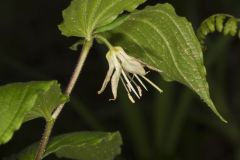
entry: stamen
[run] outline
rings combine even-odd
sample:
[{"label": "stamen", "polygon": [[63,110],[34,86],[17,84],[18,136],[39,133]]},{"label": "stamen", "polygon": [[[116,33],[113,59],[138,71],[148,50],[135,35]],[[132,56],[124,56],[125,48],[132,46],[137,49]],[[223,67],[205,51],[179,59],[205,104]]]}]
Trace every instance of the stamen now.
[{"label": "stamen", "polygon": [[136,86],[138,90],[138,92],[140,96],[141,98],[142,96],[142,89],[138,86]]},{"label": "stamen", "polygon": [[127,92],[127,93],[131,93],[130,92],[124,81],[122,77],[120,77],[122,83],[124,87]]},{"label": "stamen", "polygon": [[123,73],[124,78],[129,86],[136,96],[140,99],[139,95],[138,94],[130,82],[123,69],[122,71],[122,75]]},{"label": "stamen", "polygon": [[149,90],[147,88],[138,76],[137,74],[134,74],[134,78],[135,76],[138,81],[143,87],[147,92]]},{"label": "stamen", "polygon": [[156,89],[161,93],[164,91],[162,90],[156,85],[154,83],[144,76],[140,75],[143,79],[144,79]]},{"label": "stamen", "polygon": [[128,93],[128,97],[132,103],[136,103],[135,102],[133,98],[130,94],[131,93]]},{"label": "stamen", "polygon": [[131,86],[128,84],[127,83],[127,87],[130,93],[131,92],[132,92]]},{"label": "stamen", "polygon": [[136,103],[135,102],[133,98],[128,90],[128,89],[125,83],[124,84],[124,79],[123,81],[122,77],[120,77],[121,81],[122,82],[124,87],[128,94],[128,97],[132,103]]},{"label": "stamen", "polygon": [[142,90],[140,86],[134,81],[134,74],[131,78],[130,76],[127,72],[126,76],[127,75],[129,79],[131,79],[130,83],[133,82],[133,83],[136,87],[138,90],[139,96],[142,97]]}]

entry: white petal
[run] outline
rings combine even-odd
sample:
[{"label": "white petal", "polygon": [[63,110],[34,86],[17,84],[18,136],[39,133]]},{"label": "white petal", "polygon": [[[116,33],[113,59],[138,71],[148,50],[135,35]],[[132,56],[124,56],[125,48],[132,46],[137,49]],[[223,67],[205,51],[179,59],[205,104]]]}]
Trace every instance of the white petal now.
[{"label": "white petal", "polygon": [[143,75],[143,77],[146,73],[144,68],[141,64],[134,60],[130,60],[132,61],[126,61],[122,62],[123,69],[127,72],[134,74]]},{"label": "white petal", "polygon": [[110,58],[107,57],[108,62],[109,66],[109,68],[106,76],[101,88],[98,92],[98,94],[101,94],[105,89],[110,80],[114,70],[114,65]]},{"label": "white petal", "polygon": [[112,91],[113,95],[113,99],[110,100],[116,100],[117,96],[117,92],[119,80],[121,75],[122,68],[121,68],[120,64],[115,64],[115,71],[112,77],[111,82]]},{"label": "white petal", "polygon": [[130,73],[142,75],[146,75],[145,74],[144,66],[140,63],[140,61],[133,57],[126,54],[126,52],[120,47],[116,47],[116,49],[118,52],[118,54],[116,54],[117,57],[120,61],[124,70]]}]

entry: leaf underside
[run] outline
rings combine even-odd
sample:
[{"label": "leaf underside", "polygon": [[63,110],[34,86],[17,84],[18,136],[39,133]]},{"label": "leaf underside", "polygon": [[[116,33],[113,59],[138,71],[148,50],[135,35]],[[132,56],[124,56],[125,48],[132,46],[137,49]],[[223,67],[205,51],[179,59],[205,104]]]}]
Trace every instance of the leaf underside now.
[{"label": "leaf underside", "polygon": [[95,30],[109,24],[115,20],[118,16],[119,15],[125,11],[129,11],[130,12],[134,10],[137,6],[146,1],[147,0],[72,0],[70,6],[63,11],[63,23],[59,25],[59,28],[64,36],[72,36],[90,38]]},{"label": "leaf underside", "polygon": [[56,81],[48,81],[44,82],[38,82],[18,83],[8,84],[0,87],[0,128],[0,144],[4,144],[10,140],[15,130],[18,130],[23,122],[39,117],[43,117],[47,120],[51,118],[51,113],[56,106],[66,100],[66,97],[62,95],[61,91],[60,86]]},{"label": "leaf underside", "polygon": [[149,65],[162,71],[161,75],[168,81],[177,81],[187,86],[197,93],[203,100],[222,121],[226,122],[217,110],[210,97],[208,84],[206,80],[206,70],[203,61],[203,56],[200,44],[195,34],[191,24],[184,18],[177,16],[173,7],[169,4],[157,4],[159,5],[146,7],[145,9],[134,12],[130,14],[129,18],[120,25],[109,32],[103,34],[115,45],[121,46],[131,55],[139,59]]},{"label": "leaf underside", "polygon": [[[96,132],[77,132],[73,133],[70,133],[62,135],[55,137],[51,140],[50,141],[45,152],[44,157],[46,157],[54,152],[56,156],[60,158],[66,158],[80,160],[113,160],[116,155],[120,154],[120,153],[122,142],[121,136],[119,132],[112,133]],[[30,160],[34,159],[37,147],[37,144],[34,144],[23,151],[17,156],[19,160]]]}]

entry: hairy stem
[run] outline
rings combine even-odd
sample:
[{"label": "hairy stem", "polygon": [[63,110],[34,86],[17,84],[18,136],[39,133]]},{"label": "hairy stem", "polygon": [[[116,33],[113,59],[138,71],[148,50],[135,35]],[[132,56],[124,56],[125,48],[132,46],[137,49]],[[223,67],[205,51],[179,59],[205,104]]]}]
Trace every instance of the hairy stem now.
[{"label": "hairy stem", "polygon": [[[85,61],[91,48],[93,43],[93,39],[89,39],[91,40],[85,40],[84,44],[76,66],[74,71],[69,82],[65,91],[65,95],[70,96],[71,93],[74,87],[81,72]],[[35,160],[41,160],[43,157],[48,141],[52,131],[52,129],[57,118],[61,112],[65,104],[64,102],[63,104],[59,105],[53,113],[52,116],[52,120],[48,121],[47,121],[44,132],[39,145],[35,158]]]},{"label": "hairy stem", "polygon": [[44,151],[45,153],[45,148],[47,144],[52,130],[54,123],[55,120],[52,119],[52,120],[46,122],[45,129],[41,139],[37,153],[35,157],[35,160],[41,160],[43,157]]},{"label": "hairy stem", "polygon": [[[68,85],[65,91],[65,93],[67,96],[71,96],[70,95],[75,85],[80,74],[83,67],[85,61],[89,52],[90,48],[92,47],[93,41],[94,40],[88,40],[90,41],[85,41],[85,42],[82,49],[81,54],[79,58],[78,62],[73,73]],[[53,120],[54,119],[58,119],[57,118],[62,110],[64,106],[64,104],[62,104],[58,107],[57,108],[52,115]]]}]

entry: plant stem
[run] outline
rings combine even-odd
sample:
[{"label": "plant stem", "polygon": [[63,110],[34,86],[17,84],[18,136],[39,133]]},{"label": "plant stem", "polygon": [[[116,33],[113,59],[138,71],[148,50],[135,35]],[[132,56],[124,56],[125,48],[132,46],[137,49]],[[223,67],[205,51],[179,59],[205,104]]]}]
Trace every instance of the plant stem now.
[{"label": "plant stem", "polygon": [[109,41],[104,37],[100,35],[96,34],[98,35],[95,35],[95,38],[100,40],[101,41],[110,49],[113,47]]},{"label": "plant stem", "polygon": [[35,157],[35,160],[41,160],[43,157],[43,153],[44,155],[45,149],[47,144],[52,130],[55,120],[53,119],[49,121],[46,121],[45,129],[41,139],[37,153]]},{"label": "plant stem", "polygon": [[[74,71],[72,75],[65,91],[65,95],[70,96],[71,93],[74,87],[81,72],[85,61],[91,48],[93,43],[93,39],[89,39],[91,40],[85,40],[84,44],[76,66]],[[46,124],[44,132],[39,145],[35,158],[35,160],[41,160],[43,157],[46,147],[54,125],[57,118],[61,112],[65,104],[64,102],[63,104],[59,105],[53,113],[52,116],[52,120],[46,122]]]},{"label": "plant stem", "polygon": [[[68,85],[65,91],[65,94],[69,97],[75,85],[80,74],[83,67],[85,61],[89,52],[90,48],[92,47],[93,41],[92,39],[88,41],[86,40],[84,44],[83,45],[83,46],[80,57],[79,56],[78,62],[73,73]],[[64,106],[64,104],[62,104],[58,107],[57,108],[52,115],[53,120],[54,119],[57,119],[58,116],[62,110]]]}]

